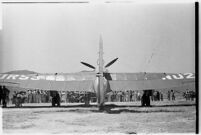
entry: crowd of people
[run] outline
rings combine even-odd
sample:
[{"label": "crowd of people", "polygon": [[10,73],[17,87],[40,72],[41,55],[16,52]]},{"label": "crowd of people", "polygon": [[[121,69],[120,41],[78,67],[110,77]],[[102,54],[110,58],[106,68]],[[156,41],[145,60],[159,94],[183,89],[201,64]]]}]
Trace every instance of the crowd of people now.
[{"label": "crowd of people", "polygon": [[167,96],[169,101],[174,101],[175,99],[175,91],[174,90],[170,90],[170,92],[169,90]]},{"label": "crowd of people", "polygon": [[[18,92],[16,91],[13,92],[11,99],[9,99],[12,103],[19,107],[20,107],[22,103],[48,103],[52,102],[52,97],[54,97],[51,92],[52,91],[38,90],[28,90],[27,92],[23,91]],[[88,102],[95,102],[97,101],[96,96],[96,94],[94,93],[82,91],[58,91],[60,102],[71,103],[82,103],[87,101]],[[142,95],[143,97],[143,92],[141,91],[112,91],[112,92],[106,94],[105,101],[108,102],[130,102],[141,101]],[[163,100],[163,97],[161,92],[155,91],[151,97],[152,102],[153,101],[156,101]]]},{"label": "crowd of people", "polygon": [[[4,86],[0,86],[0,104],[3,104],[3,107],[6,107],[6,103],[13,102],[11,103],[16,105],[14,106],[21,107],[23,102],[24,103],[51,103],[52,101],[53,107],[56,102],[60,106],[60,102],[71,103],[77,103],[96,102],[97,101],[95,93],[88,92],[82,91],[57,91],[53,92],[53,91],[40,90],[36,90],[18,91],[14,91],[12,94],[11,98],[9,100],[9,90]],[[150,101],[163,101],[164,99],[164,95],[165,94],[160,91],[154,90],[138,91],[129,90],[125,91],[112,91],[106,94],[105,99],[106,102],[133,102],[140,101],[149,104]],[[183,93],[183,97],[187,100],[194,100],[195,96],[195,92],[194,91],[186,90],[187,91]],[[167,92],[165,98],[170,101],[174,101],[176,99],[175,92],[174,90],[168,90],[170,91],[165,91]],[[143,98],[144,97],[146,98],[145,102]]]},{"label": "crowd of people", "polygon": [[187,91],[183,93],[184,98],[185,96],[186,101],[190,100],[193,101],[194,101],[195,97],[196,97],[196,93],[193,91],[191,91],[187,89]]},{"label": "crowd of people", "polygon": [[126,102],[139,101],[141,100],[142,92],[138,91],[113,91],[109,93],[108,93],[106,97],[106,101],[111,102]]},{"label": "crowd of people", "polygon": [[11,97],[10,101],[17,106],[20,107],[22,103],[44,103],[49,102],[49,95],[46,93],[48,93],[47,91],[33,90],[28,90],[27,92],[23,91],[18,92],[16,91],[15,90]]},{"label": "crowd of people", "polygon": [[[95,99],[95,93],[86,92],[72,91],[54,91],[36,90],[28,90],[27,92],[23,91],[18,92],[14,91],[14,92],[11,99],[10,99],[12,103],[19,107],[20,107],[22,103],[49,103],[53,101],[51,100],[55,100],[59,99],[59,102],[72,103],[82,103],[88,100],[92,102],[97,102],[93,99]],[[56,97],[58,98],[53,98]],[[89,99],[86,99],[87,98]]]},{"label": "crowd of people", "polygon": [[[107,98],[106,96],[108,102],[130,102],[141,101],[141,99],[143,95],[143,91],[135,91],[129,90],[131,91],[113,91],[107,94]],[[163,96],[162,92],[157,91],[153,90],[151,90],[151,93],[150,91],[149,95],[152,101],[163,101]]]}]

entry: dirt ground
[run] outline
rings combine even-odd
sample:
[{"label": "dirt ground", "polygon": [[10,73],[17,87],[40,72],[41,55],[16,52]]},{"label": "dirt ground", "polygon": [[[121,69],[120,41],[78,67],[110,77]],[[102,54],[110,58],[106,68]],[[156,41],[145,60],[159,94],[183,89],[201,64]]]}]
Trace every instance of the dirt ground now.
[{"label": "dirt ground", "polygon": [[94,134],[111,134],[115,133],[122,134],[151,133],[195,133],[196,111],[195,102],[191,101],[173,101],[163,101],[151,103],[153,107],[139,107],[140,103],[107,103],[106,110],[102,112],[98,111],[98,108],[93,104],[89,107],[84,107],[83,104],[69,104],[63,103],[61,107],[50,107],[50,103],[42,104],[26,104],[21,108],[16,108],[12,106],[12,105],[8,108],[3,109],[3,132],[6,133],[58,133],[81,134],[85,133],[86,134],[90,133]]}]

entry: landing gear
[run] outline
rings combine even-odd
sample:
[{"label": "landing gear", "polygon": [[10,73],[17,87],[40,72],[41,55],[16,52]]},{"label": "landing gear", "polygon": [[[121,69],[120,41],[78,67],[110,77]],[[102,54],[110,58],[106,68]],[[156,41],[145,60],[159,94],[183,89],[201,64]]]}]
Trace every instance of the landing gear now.
[{"label": "landing gear", "polygon": [[58,92],[56,91],[51,91],[51,93],[50,93],[52,97],[52,105],[53,107],[58,106],[59,108],[60,104],[60,97]]},{"label": "landing gear", "polygon": [[52,105],[53,107],[58,106],[59,108],[60,104],[60,98],[56,97],[53,97],[52,100]]},{"label": "landing gear", "polygon": [[104,111],[105,110],[104,105],[105,104],[100,104],[99,106],[98,104],[99,111]]},{"label": "landing gear", "polygon": [[145,90],[141,99],[141,106],[145,106],[150,107],[150,96],[151,92],[147,90]]},{"label": "landing gear", "polygon": [[99,95],[98,100],[98,105],[99,111],[104,111],[105,110],[104,101],[104,97],[105,99],[104,94],[104,93],[101,95]]}]

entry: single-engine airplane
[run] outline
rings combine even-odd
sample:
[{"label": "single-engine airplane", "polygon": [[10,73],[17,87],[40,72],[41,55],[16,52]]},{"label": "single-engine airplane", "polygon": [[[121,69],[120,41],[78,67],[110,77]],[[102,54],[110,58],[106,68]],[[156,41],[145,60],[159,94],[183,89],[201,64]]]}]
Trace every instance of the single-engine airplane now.
[{"label": "single-engine airplane", "polygon": [[[40,73],[26,74],[18,74],[0,73],[0,85],[18,87],[28,89],[52,90],[63,91],[86,91],[95,92],[97,96],[98,106],[100,110],[104,108],[105,97],[106,93],[112,90],[114,91],[123,90],[147,90],[171,88],[180,87],[193,87],[195,90],[195,73],[148,73],[144,72],[134,73],[111,73],[107,72],[106,68],[110,66],[115,62],[116,62],[118,58],[116,58],[104,66],[103,55],[103,41],[100,36],[99,45],[98,71],[99,72],[95,72],[96,68],[90,64],[84,62],[80,62],[84,65],[90,68],[94,69],[94,72],[88,72],[66,73],[44,74]],[[182,90],[185,91],[185,89]]]}]

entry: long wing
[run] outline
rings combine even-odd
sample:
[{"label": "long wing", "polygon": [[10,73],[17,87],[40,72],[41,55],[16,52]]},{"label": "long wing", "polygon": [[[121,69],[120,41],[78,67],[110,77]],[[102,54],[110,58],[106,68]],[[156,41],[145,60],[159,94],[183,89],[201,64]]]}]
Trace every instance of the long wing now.
[{"label": "long wing", "polygon": [[111,90],[140,90],[157,89],[176,88],[182,88],[189,87],[194,89],[195,87],[195,74],[193,73],[182,73],[177,74],[169,73],[106,73],[105,76],[109,81],[110,86]]},{"label": "long wing", "polygon": [[30,74],[26,75],[22,74],[0,74],[0,85],[11,86],[23,88],[32,89],[51,90],[70,91],[91,91],[93,87],[93,81],[95,80],[96,74],[93,72],[77,72],[79,73],[75,73],[55,74]]}]

